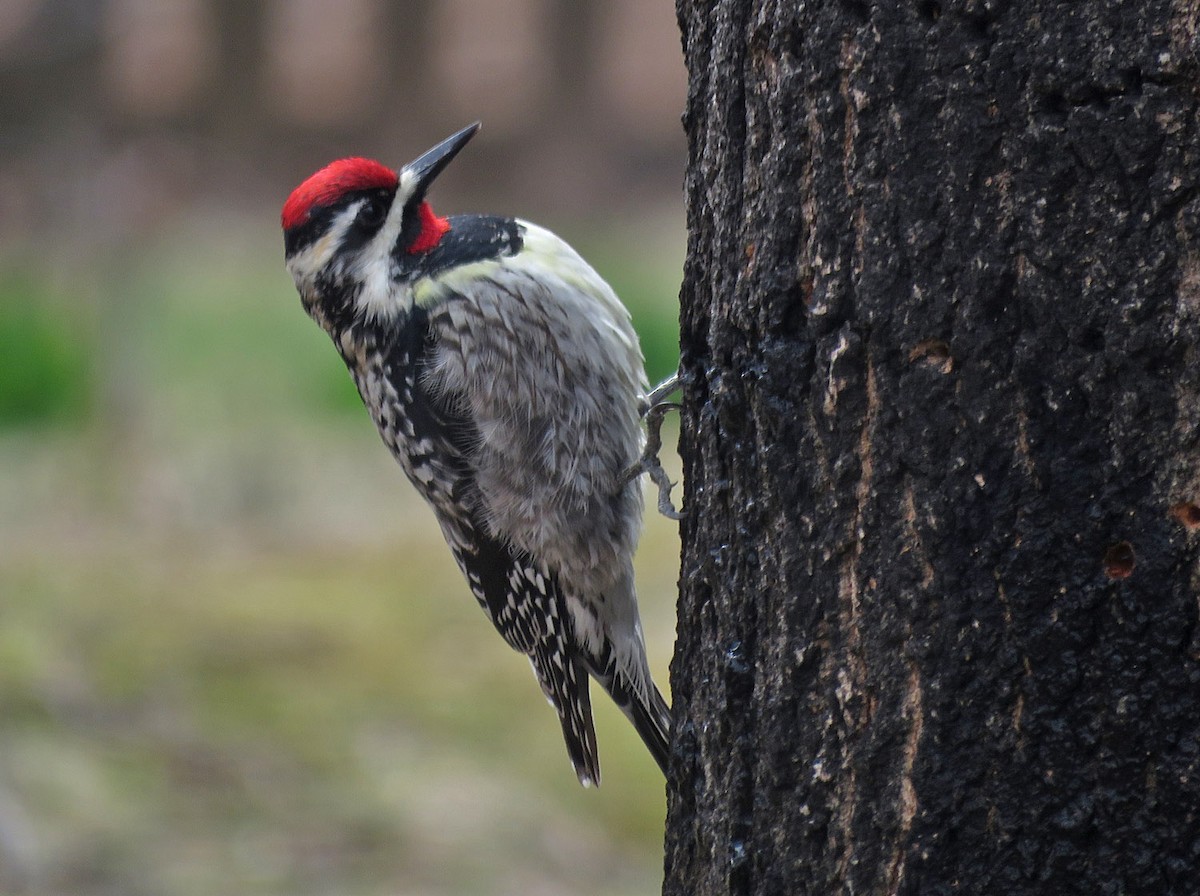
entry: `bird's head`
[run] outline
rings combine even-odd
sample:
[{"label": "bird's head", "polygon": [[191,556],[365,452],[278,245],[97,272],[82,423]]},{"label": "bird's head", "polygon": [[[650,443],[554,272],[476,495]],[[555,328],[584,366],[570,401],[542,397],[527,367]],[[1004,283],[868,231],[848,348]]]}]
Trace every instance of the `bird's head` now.
[{"label": "bird's head", "polygon": [[[397,172],[376,161],[355,157],[334,161],[307,178],[290,194],[281,212],[287,266],[309,312],[326,320],[345,316],[385,318],[397,312],[392,271],[402,257],[432,250],[449,229],[448,221],[436,215],[424,197],[430,184],[478,130],[478,122],[452,135]],[[339,302],[353,307],[321,308],[322,302]]]}]

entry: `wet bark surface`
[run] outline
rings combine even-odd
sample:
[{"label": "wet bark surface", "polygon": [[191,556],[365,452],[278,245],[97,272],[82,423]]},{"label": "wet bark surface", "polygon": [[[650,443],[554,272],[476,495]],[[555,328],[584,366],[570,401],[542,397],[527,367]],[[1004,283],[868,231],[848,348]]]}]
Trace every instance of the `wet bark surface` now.
[{"label": "wet bark surface", "polygon": [[1193,894],[1200,869],[1200,165],[1199,3],[759,2],[678,3],[689,75],[689,247],[682,300],[685,496],[679,637],[672,675],[677,732],[668,800],[666,894]]}]

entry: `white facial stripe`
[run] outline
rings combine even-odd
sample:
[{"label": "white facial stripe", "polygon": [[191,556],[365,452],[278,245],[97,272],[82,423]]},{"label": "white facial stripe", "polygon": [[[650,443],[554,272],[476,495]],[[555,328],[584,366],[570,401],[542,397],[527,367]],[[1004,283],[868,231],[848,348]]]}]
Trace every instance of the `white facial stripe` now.
[{"label": "white facial stripe", "polygon": [[350,206],[335,217],[326,233],[319,239],[291,258],[287,266],[301,292],[303,293],[302,283],[311,283],[334,257],[338,250],[347,231],[356,217],[362,202]]},{"label": "white facial stripe", "polygon": [[354,278],[363,284],[356,303],[367,319],[386,321],[392,319],[402,310],[397,303],[398,298],[408,293],[394,291],[392,287],[392,267],[391,254],[400,235],[404,223],[403,216],[407,201],[416,187],[416,178],[411,172],[401,170],[399,183],[393,201],[383,225],[371,241],[357,256],[354,269]]},{"label": "white facial stripe", "polygon": [[397,200],[402,200],[401,204],[406,203],[411,197],[417,186],[417,179],[415,174],[410,170],[406,169],[402,169],[399,173],[399,179],[396,194]]}]

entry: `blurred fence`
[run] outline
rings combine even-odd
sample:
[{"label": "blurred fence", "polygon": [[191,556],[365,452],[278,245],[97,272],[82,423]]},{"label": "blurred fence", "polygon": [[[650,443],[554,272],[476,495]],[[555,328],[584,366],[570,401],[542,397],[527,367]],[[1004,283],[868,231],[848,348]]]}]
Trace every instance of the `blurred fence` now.
[{"label": "blurred fence", "polygon": [[458,180],[484,201],[525,196],[534,210],[628,207],[635,198],[675,199],[682,179],[683,142],[679,122],[685,84],[673,7],[668,0],[422,0],[3,0],[0,4],[0,239],[100,227],[115,240],[127,237],[196,198],[274,202],[315,165],[338,153],[371,153],[395,165],[468,120],[484,119],[486,138],[471,149],[477,162]]}]

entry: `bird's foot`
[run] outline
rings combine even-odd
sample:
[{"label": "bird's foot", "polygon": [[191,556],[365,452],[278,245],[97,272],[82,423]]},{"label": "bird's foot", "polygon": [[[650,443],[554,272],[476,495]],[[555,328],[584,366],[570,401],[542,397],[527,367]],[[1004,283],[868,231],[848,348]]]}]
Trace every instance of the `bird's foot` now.
[{"label": "bird's foot", "polygon": [[658,489],[658,512],[671,519],[682,520],[682,513],[675,508],[671,500],[671,491],[675,484],[671,482],[659,458],[662,443],[661,430],[664,417],[670,410],[681,410],[682,404],[664,400],[679,388],[679,377],[678,372],[657,386],[646,396],[642,411],[647,426],[647,438],[644,450],[638,462],[625,472],[622,478],[623,485],[646,473]]}]

